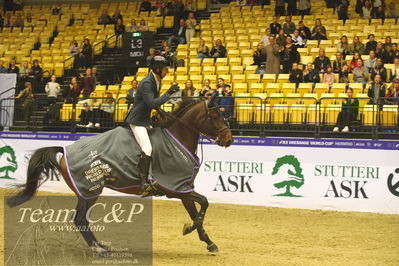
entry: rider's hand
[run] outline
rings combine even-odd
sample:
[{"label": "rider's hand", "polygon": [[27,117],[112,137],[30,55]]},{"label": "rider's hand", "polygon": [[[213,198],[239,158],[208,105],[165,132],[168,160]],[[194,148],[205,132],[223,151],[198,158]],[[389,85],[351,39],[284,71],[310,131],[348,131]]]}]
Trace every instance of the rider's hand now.
[{"label": "rider's hand", "polygon": [[173,85],[168,89],[167,94],[171,95],[179,91],[180,89],[178,85]]}]

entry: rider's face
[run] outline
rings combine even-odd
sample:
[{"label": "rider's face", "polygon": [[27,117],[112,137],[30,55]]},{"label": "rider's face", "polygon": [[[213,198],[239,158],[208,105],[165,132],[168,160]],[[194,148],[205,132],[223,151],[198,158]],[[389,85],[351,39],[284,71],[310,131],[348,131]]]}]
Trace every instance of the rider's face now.
[{"label": "rider's face", "polygon": [[167,67],[163,67],[165,68],[162,68],[161,75],[161,79],[165,77],[168,73],[169,72]]}]

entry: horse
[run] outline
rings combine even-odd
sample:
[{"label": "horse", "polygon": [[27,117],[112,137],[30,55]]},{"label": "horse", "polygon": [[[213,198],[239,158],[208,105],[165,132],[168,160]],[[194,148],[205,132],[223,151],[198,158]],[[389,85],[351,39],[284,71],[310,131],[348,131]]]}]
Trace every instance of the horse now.
[{"label": "horse", "polygon": [[[159,124],[168,124],[168,129],[175,137],[182,144],[193,154],[196,152],[200,136],[205,136],[210,138],[220,146],[228,148],[233,141],[233,136],[220,111],[216,103],[217,96],[213,95],[210,99],[202,100],[184,99],[177,108],[162,119]],[[45,147],[37,150],[33,153],[28,164],[26,184],[23,185],[23,190],[16,195],[7,199],[7,204],[11,207],[17,206],[31,199],[34,195],[39,185],[48,179],[49,171],[57,171],[62,174],[64,180],[70,189],[74,192],[78,199],[75,216],[73,221],[90,248],[101,254],[109,251],[109,248],[98,241],[91,230],[80,230],[80,228],[90,228],[86,213],[98,198],[90,199],[83,199],[73,185],[67,170],[66,161],[63,147]],[[167,190],[163,190],[162,187],[158,187],[159,192],[169,198],[173,198],[180,199],[184,207],[192,220],[192,224],[185,224],[183,227],[183,235],[190,233],[196,229],[200,240],[206,242],[208,251],[214,253],[218,252],[218,247],[210,238],[206,232],[203,225],[206,212],[209,204],[206,197],[194,191],[185,193],[178,193]],[[124,189],[117,189],[109,187],[122,193],[139,195],[140,188],[136,187]],[[63,153],[61,159],[57,160],[57,153]],[[200,204],[200,209],[198,210],[195,203]]]}]

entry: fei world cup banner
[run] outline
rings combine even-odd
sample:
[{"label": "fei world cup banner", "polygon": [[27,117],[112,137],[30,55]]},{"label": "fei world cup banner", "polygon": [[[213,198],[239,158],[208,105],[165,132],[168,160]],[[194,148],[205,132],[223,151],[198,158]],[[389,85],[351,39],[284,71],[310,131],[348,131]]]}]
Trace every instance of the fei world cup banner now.
[{"label": "fei world cup banner", "polygon": [[[233,145],[227,149],[219,147],[204,140],[204,145],[200,145],[198,149],[204,149],[201,168],[195,182],[196,191],[206,196],[210,202],[282,207],[347,211],[354,211],[399,214],[399,141],[339,140],[327,139],[262,138],[236,137]],[[90,134],[40,133],[1,132],[0,137],[0,187],[8,187],[25,182],[27,165],[31,154],[37,148],[48,146],[66,146]],[[40,189],[46,191],[71,193],[62,178],[52,173],[49,179]],[[106,189],[103,195],[120,195],[120,193]]]}]

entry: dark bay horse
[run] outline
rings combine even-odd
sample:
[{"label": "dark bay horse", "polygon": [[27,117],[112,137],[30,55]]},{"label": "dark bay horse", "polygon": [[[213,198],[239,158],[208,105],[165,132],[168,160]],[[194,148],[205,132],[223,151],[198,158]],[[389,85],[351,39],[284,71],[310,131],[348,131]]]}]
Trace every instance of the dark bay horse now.
[{"label": "dark bay horse", "polygon": [[[169,130],[192,154],[195,154],[197,148],[200,135],[205,135],[213,139],[219,146],[226,147],[230,146],[233,140],[232,134],[216,104],[215,105],[216,97],[215,95],[210,99],[206,100],[184,100],[180,105],[168,118]],[[87,200],[80,197],[78,193],[71,183],[71,178],[67,172],[66,161],[64,155],[58,163],[56,157],[57,153],[64,153],[63,147],[46,147],[36,150],[33,154],[29,162],[27,173],[27,181],[23,191],[17,195],[8,199],[7,204],[12,207],[19,205],[27,201],[33,197],[39,185],[43,173],[46,177],[50,170],[58,170],[62,175],[69,188],[78,196],[78,202],[74,222],[77,228],[89,228],[89,223],[86,216],[87,210],[96,202],[97,198]],[[157,188],[168,198],[177,198],[181,200],[185,208],[193,221],[192,225],[185,224],[183,228],[183,235],[187,234],[197,229],[200,240],[207,243],[207,249],[211,252],[217,252],[219,247],[209,238],[203,226],[206,211],[208,207],[208,201],[206,197],[196,192],[179,193],[162,190],[162,186]],[[80,231],[80,232],[87,243],[93,249],[100,253],[107,252],[108,248],[99,243],[91,230]],[[125,189],[113,189],[120,192],[130,194],[139,194],[139,187]],[[194,203],[201,205],[199,211]]]}]

